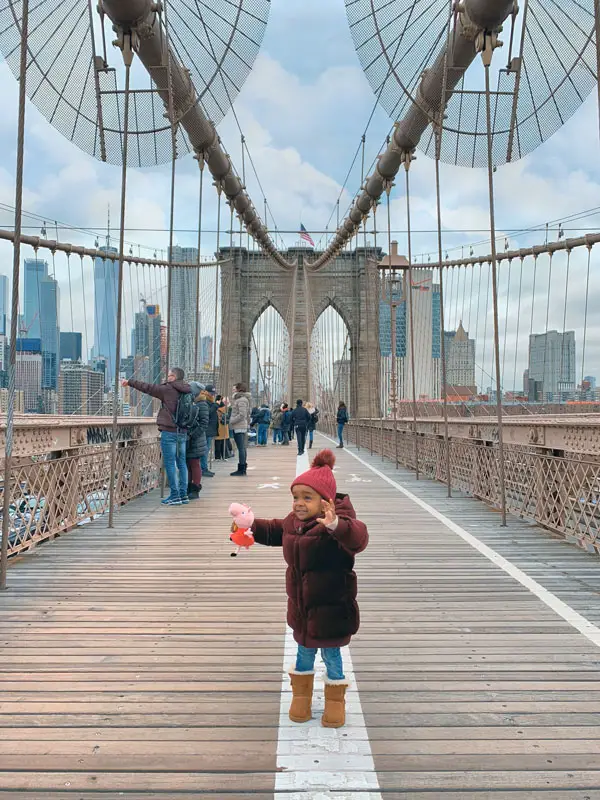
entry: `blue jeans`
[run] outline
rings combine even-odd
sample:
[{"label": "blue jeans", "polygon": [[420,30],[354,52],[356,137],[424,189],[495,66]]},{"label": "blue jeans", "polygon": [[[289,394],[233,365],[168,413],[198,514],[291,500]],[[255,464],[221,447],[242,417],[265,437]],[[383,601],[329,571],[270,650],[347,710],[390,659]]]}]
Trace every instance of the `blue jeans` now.
[{"label": "blue jeans", "polygon": [[257,444],[260,445],[267,445],[268,432],[269,428],[269,423],[258,423]]},{"label": "blue jeans", "polygon": [[240,433],[234,433],[234,438],[235,442],[238,452],[238,461],[240,465],[247,465],[247,448],[248,436],[247,432],[242,432]]},{"label": "blue jeans", "polygon": [[314,440],[314,430],[309,430],[309,441],[310,445],[312,445]]},{"label": "blue jeans", "polygon": [[273,444],[275,444],[278,442],[282,442],[283,440],[283,433],[281,429],[273,429]]},{"label": "blue jeans", "polygon": [[345,424],[346,423],[338,423],[337,428],[338,433],[338,437],[340,445],[343,445],[343,432]]},{"label": "blue jeans", "polygon": [[[327,678],[332,681],[345,679],[342,660],[341,651],[339,647],[331,647],[329,648],[321,648],[321,655],[326,667],[327,673]],[[309,672],[313,670],[315,659],[317,652],[317,648],[307,648],[301,645],[298,645],[296,664],[295,668],[297,672]]]},{"label": "blue jeans", "polygon": [[162,431],[160,440],[163,459],[163,463],[169,484],[171,497],[182,496],[187,495],[188,477],[188,473],[186,461],[186,453],[187,433],[177,433],[166,431]]},{"label": "blue jeans", "polygon": [[205,455],[200,458],[201,467],[203,473],[209,471],[208,459],[211,449],[213,437],[207,437],[207,449]]}]

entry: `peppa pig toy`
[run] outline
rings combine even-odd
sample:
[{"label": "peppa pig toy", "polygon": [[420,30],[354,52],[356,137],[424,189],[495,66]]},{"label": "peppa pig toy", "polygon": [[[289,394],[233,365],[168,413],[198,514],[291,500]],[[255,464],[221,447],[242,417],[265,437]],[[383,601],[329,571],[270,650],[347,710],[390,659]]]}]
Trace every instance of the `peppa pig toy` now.
[{"label": "peppa pig toy", "polygon": [[233,519],[231,530],[230,540],[237,546],[237,550],[230,555],[234,557],[243,549],[248,550],[255,542],[254,537],[250,529],[254,521],[254,514],[250,507],[237,503],[233,503],[229,508],[229,512]]}]

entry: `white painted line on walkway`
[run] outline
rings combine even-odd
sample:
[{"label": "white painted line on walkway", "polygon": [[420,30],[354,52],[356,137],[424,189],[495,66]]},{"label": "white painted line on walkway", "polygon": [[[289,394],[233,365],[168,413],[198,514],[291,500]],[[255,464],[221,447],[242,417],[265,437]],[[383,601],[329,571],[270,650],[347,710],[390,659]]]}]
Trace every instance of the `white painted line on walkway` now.
[{"label": "white painted line on walkway", "polygon": [[[508,560],[433,507],[351,451],[344,451],[376,475],[399,491],[412,501],[434,517],[490,561],[497,566],[530,591],[539,599],[575,629],[581,633],[596,646],[600,647],[600,628],[591,622]],[[322,434],[328,440],[334,442],[330,437]]]},{"label": "white painted line on walkway", "polygon": [[[344,670],[350,684],[347,694],[347,709],[346,725],[340,729],[322,728],[321,719],[324,706],[323,665],[318,660],[313,701],[313,720],[303,724],[291,723],[288,714],[292,696],[288,671],[295,662],[297,648],[292,631],[288,627],[285,640],[277,754],[277,770],[275,784],[275,795],[290,800],[327,800],[334,797],[338,800],[382,800],[359,696],[349,648],[343,648]],[[309,468],[308,453],[297,457],[297,476]]]}]

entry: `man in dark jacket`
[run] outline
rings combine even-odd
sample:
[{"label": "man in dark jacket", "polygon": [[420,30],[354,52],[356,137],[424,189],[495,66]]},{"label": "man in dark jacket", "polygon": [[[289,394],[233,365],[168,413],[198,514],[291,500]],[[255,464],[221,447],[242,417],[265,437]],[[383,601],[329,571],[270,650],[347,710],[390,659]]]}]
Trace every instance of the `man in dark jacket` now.
[{"label": "man in dark jacket", "polygon": [[163,505],[179,505],[189,503],[189,499],[187,494],[188,474],[186,458],[187,429],[178,429],[175,421],[180,395],[191,393],[191,389],[188,383],[184,382],[184,370],[173,366],[169,371],[166,384],[152,384],[131,379],[122,381],[122,386],[127,386],[161,400],[162,404],[156,420],[160,435],[163,463],[170,489],[170,496],[161,501]]},{"label": "man in dark jacket", "polygon": [[298,455],[302,455],[304,452],[306,440],[307,430],[310,422],[311,416],[308,410],[303,406],[303,402],[300,398],[297,402],[296,407],[292,413],[292,427],[296,428],[298,451]]},{"label": "man in dark jacket", "polygon": [[193,426],[188,429],[188,437],[186,455],[186,459],[188,470],[188,496],[190,500],[198,499],[202,487],[201,482],[203,471],[201,467],[201,461],[206,460],[207,448],[207,438],[206,433],[209,421],[209,408],[206,397],[204,386],[197,382],[191,380],[190,385],[196,407],[196,413]]}]

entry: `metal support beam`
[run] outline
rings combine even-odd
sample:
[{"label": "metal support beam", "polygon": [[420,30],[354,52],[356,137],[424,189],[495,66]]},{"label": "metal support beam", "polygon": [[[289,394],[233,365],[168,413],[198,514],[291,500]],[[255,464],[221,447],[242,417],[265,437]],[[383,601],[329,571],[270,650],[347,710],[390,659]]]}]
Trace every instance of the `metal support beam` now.
[{"label": "metal support beam", "polygon": [[392,181],[399,170],[405,153],[412,153],[429,125],[438,119],[457,85],[477,55],[476,44],[477,35],[483,30],[497,32],[513,9],[513,0],[463,0],[458,5],[457,29],[440,53],[432,67],[424,71],[415,99],[404,119],[396,124],[394,133],[387,149],[379,158],[375,171],[366,181],[361,193],[327,249],[310,267],[314,270],[322,267],[358,232],[364,216],[370,212],[374,204],[384,192],[387,181]]},{"label": "metal support beam", "polygon": [[108,17],[122,28],[135,33],[137,55],[149,74],[168,113],[169,101],[168,75],[164,65],[170,62],[173,97],[173,111],[175,118],[170,121],[179,125],[186,131],[192,146],[198,157],[203,157],[216,182],[221,186],[228,202],[243,221],[248,231],[263,249],[284,269],[291,269],[295,266],[286,261],[277,249],[244,187],[235,172],[229,156],[223,148],[214,124],[207,119],[201,107],[196,89],[187,70],[178,60],[168,41],[160,21],[160,4],[149,0],[101,0],[101,7]]}]

